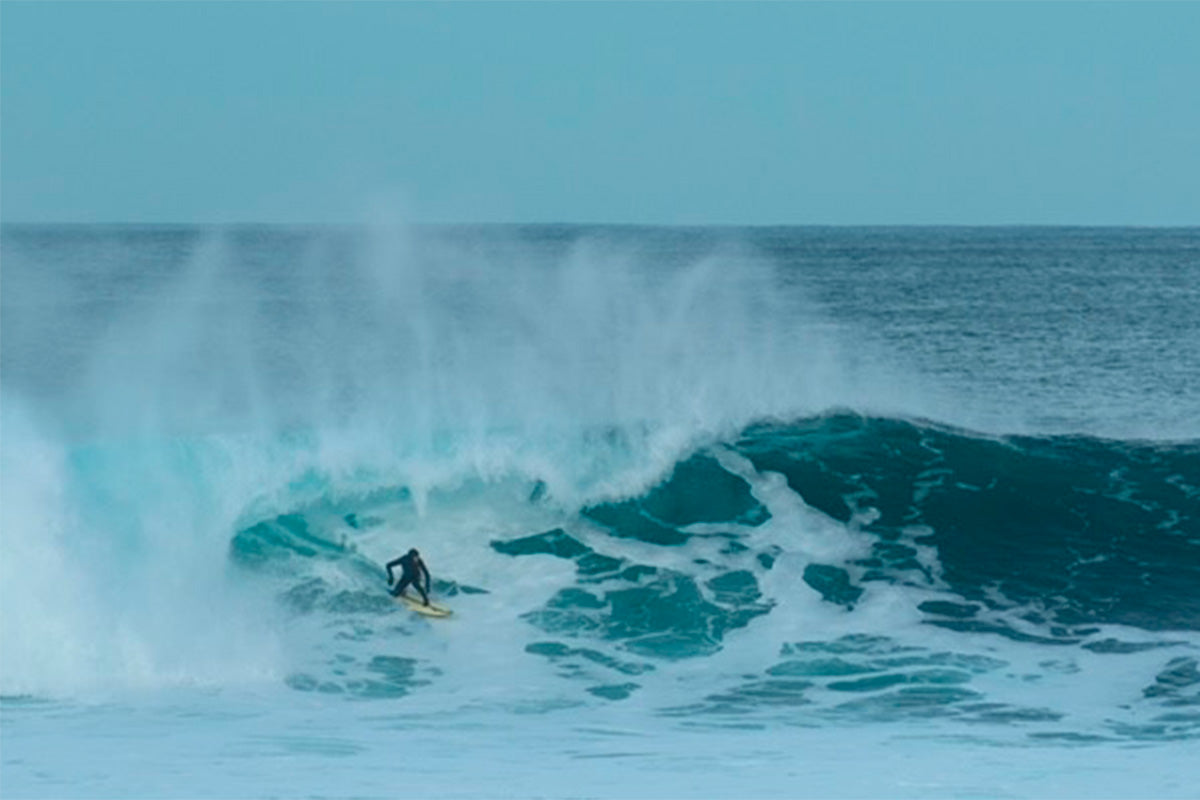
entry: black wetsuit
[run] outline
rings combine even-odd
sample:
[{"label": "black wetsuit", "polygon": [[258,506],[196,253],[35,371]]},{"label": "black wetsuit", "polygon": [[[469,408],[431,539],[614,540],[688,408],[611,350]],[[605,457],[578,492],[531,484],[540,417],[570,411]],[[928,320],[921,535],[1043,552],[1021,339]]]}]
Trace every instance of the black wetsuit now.
[{"label": "black wetsuit", "polygon": [[423,602],[428,605],[428,589],[431,585],[429,572],[420,556],[409,553],[390,562],[386,566],[389,583],[393,580],[393,568],[398,565],[403,569],[400,580],[391,591],[392,595],[398,598],[409,585],[413,585],[420,592]]}]

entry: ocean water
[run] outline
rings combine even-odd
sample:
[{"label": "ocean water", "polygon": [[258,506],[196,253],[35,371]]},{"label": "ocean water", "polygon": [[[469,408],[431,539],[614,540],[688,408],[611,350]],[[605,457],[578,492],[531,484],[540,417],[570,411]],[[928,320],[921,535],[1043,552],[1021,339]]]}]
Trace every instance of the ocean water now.
[{"label": "ocean water", "polygon": [[[1196,797],[1200,768],[1200,229],[916,228],[664,228],[568,226],[410,227],[386,222],[356,228],[4,226],[0,279],[0,794],[15,797]],[[412,547],[421,548],[451,620],[424,620],[388,598],[381,564]]]}]

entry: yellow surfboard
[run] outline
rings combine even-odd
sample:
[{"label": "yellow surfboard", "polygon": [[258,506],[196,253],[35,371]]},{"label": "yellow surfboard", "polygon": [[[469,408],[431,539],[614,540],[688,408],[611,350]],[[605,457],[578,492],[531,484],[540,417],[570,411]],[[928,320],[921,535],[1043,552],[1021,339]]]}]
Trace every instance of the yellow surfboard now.
[{"label": "yellow surfboard", "polygon": [[450,609],[444,607],[433,603],[426,605],[419,599],[402,595],[395,598],[398,601],[417,613],[427,617],[436,618],[445,618],[450,617],[452,613]]}]

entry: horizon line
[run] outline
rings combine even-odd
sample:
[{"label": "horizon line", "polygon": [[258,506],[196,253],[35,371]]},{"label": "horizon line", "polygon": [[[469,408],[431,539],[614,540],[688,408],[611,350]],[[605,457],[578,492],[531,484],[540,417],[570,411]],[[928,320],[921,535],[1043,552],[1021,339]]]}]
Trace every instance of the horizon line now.
[{"label": "horizon line", "polygon": [[[723,222],[672,223],[551,220],[547,221],[408,221],[398,220],[396,224],[417,228],[487,227],[532,227],[712,229],[822,228],[897,229],[902,228],[979,229],[983,228],[1056,229],[1188,229],[1200,227],[1200,223],[1073,223],[1047,222],[840,222],[765,222],[757,223]],[[171,221],[108,220],[102,221],[28,220],[0,220],[0,227],[131,227],[154,228],[242,227],[247,228],[371,228],[379,223],[364,220],[314,221],[233,221],[229,220]]]}]

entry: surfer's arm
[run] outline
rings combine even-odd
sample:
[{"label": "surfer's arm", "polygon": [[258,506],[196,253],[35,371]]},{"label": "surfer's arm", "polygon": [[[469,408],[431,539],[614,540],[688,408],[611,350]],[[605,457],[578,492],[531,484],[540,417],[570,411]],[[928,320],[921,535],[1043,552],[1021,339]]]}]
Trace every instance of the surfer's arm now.
[{"label": "surfer's arm", "polygon": [[394,581],[393,572],[393,568],[397,565],[401,564],[402,558],[401,557],[387,563],[386,566],[388,583],[390,584]]},{"label": "surfer's arm", "polygon": [[423,561],[421,563],[421,569],[424,575],[425,584],[425,588],[426,592],[431,591],[431,579],[430,574],[428,570]]}]

